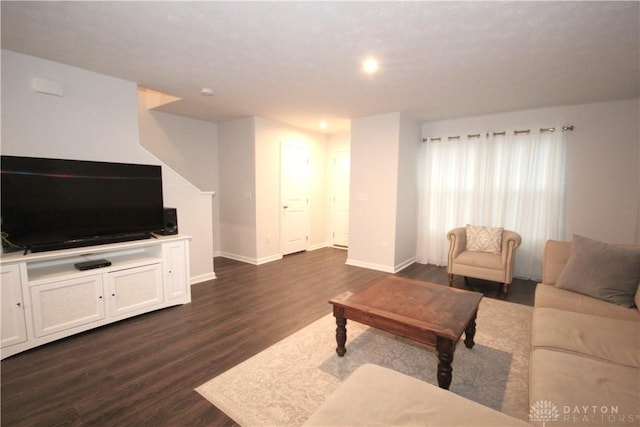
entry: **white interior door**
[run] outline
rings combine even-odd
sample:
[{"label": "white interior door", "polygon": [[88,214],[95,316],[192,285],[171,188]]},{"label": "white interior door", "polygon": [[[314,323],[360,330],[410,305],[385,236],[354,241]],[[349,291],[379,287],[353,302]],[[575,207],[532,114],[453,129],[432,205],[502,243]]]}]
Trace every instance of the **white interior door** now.
[{"label": "white interior door", "polygon": [[310,225],[309,197],[310,189],[310,151],[308,146],[302,144],[283,142],[281,147],[281,246],[283,255],[307,250]]},{"label": "white interior door", "polygon": [[332,175],[332,242],[333,246],[348,247],[349,221],[349,198],[350,176],[350,153],[347,151],[336,152],[333,160]]}]

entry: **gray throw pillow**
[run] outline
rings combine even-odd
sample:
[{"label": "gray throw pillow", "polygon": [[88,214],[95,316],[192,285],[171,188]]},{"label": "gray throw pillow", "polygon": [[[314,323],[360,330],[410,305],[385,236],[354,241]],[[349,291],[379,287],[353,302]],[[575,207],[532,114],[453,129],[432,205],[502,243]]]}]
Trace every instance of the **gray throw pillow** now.
[{"label": "gray throw pillow", "polygon": [[572,241],[570,256],[556,283],[556,287],[594,297],[612,303],[629,307],[633,307],[635,294],[640,280],[640,248],[628,246],[609,244],[574,235]]}]

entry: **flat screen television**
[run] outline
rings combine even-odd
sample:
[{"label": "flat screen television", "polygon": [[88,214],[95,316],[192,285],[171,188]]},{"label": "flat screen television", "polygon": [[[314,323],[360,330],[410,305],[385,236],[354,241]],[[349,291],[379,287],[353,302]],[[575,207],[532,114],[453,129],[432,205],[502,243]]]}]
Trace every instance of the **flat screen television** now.
[{"label": "flat screen television", "polygon": [[12,156],[0,156],[1,166],[0,208],[1,214],[2,243],[5,251],[20,250],[36,252],[150,238],[151,232],[163,229],[163,204],[161,166]]}]

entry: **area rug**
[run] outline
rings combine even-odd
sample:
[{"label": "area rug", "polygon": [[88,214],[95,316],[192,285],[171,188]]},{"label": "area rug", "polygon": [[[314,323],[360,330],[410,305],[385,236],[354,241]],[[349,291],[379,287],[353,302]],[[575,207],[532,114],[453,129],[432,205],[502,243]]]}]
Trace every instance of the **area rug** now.
[{"label": "area rug", "polygon": [[[372,363],[387,367],[436,385],[437,356],[432,349],[352,321],[347,322],[347,355],[339,358],[335,352],[335,318],[329,314],[197,388],[196,391],[242,426],[300,426],[321,404],[356,368],[365,363]],[[476,345],[468,350],[461,341],[454,354],[453,375],[450,391],[520,419],[528,421],[528,382],[529,348],[532,311],[531,307],[491,299],[482,298],[477,319]]]}]

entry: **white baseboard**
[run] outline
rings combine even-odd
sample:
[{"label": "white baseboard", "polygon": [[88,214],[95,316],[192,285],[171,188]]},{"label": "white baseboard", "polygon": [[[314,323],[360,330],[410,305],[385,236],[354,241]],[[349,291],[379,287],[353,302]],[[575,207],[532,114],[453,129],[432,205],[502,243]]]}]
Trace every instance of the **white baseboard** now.
[{"label": "white baseboard", "polygon": [[415,262],[415,258],[409,259],[395,266],[390,266],[371,263],[364,262],[351,259],[347,258],[346,264],[348,265],[370,269],[385,272],[394,274],[402,270]]},{"label": "white baseboard", "polygon": [[394,273],[396,273],[402,270],[407,267],[416,262],[416,257],[413,257],[395,266],[394,271]]},{"label": "white baseboard", "polygon": [[192,276],[190,279],[190,284],[192,285],[206,281],[216,279],[216,277],[215,272],[205,274],[196,276]]},{"label": "white baseboard", "polygon": [[232,253],[221,251],[219,256],[230,259],[247,263],[255,265],[257,265],[257,259],[248,257],[245,256]]},{"label": "white baseboard", "polygon": [[311,251],[312,251],[324,248],[330,246],[327,242],[323,243],[312,245],[306,250]]},{"label": "white baseboard", "polygon": [[[232,253],[221,251],[217,251],[214,256],[217,256],[231,259],[247,263],[254,265],[259,265],[279,260],[283,258],[282,254],[276,254],[261,258],[252,258]],[[307,247],[307,251],[312,251],[328,247],[332,247],[326,242]],[[344,248],[338,248],[341,249],[346,249]]]},{"label": "white baseboard", "polygon": [[271,262],[279,260],[283,258],[282,255],[278,254],[274,255],[273,255],[266,257],[261,258],[257,260],[256,265],[260,265]]},{"label": "white baseboard", "polygon": [[225,252],[221,252],[219,256],[254,265],[259,265],[275,261],[282,259],[282,255],[278,254],[273,255],[257,259],[258,258],[252,258],[236,254]]},{"label": "white baseboard", "polygon": [[364,262],[359,261],[347,258],[346,263],[348,265],[364,268],[391,273],[395,273],[394,268],[390,266],[376,264]]}]

